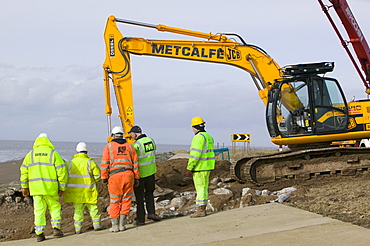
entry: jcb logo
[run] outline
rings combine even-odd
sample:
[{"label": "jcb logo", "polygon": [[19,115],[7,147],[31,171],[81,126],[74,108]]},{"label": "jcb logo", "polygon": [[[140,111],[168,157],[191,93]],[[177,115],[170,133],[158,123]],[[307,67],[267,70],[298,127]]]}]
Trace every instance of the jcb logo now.
[{"label": "jcb logo", "polygon": [[114,58],[115,56],[115,51],[114,42],[114,38],[110,38],[109,40],[110,58]]},{"label": "jcb logo", "polygon": [[235,60],[241,60],[241,54],[239,50],[233,49],[227,47],[226,50],[226,57],[228,61]]}]

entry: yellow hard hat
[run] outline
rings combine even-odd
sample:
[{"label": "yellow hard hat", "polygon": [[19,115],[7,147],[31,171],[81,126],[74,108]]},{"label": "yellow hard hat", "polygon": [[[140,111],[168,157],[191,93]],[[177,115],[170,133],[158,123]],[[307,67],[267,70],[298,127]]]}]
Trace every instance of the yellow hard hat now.
[{"label": "yellow hard hat", "polygon": [[205,123],[205,122],[202,118],[197,116],[198,117],[193,117],[191,122],[191,126],[194,126],[199,125]]}]

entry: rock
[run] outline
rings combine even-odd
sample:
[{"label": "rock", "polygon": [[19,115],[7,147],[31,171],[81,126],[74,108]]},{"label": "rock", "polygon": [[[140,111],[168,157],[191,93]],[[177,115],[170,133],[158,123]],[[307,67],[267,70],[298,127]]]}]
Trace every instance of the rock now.
[{"label": "rock", "polygon": [[25,204],[30,205],[32,205],[33,201],[31,197],[29,196],[25,197],[24,196],[24,200]]},{"label": "rock", "polygon": [[170,204],[170,200],[163,200],[161,201],[156,203],[157,206],[159,207],[163,207],[164,209],[164,207],[169,205]]},{"label": "rock", "polygon": [[156,156],[156,161],[161,162],[163,162],[167,160],[175,155],[175,153],[171,152],[166,152],[162,153],[157,153]]},{"label": "rock", "polygon": [[217,188],[219,189],[215,189],[213,192],[213,194],[218,195],[231,195],[233,194],[231,190],[224,188]]},{"label": "rock", "polygon": [[185,197],[176,197],[172,199],[170,203],[171,208],[174,207],[174,208],[178,208],[185,205],[188,201]]},{"label": "rock", "polygon": [[262,193],[263,192],[259,190],[255,190],[254,194],[255,192],[255,195],[260,196]]},{"label": "rock", "polygon": [[221,182],[225,183],[232,182],[235,180],[231,178],[221,178]]},{"label": "rock", "polygon": [[281,203],[288,199],[290,197],[291,193],[289,192],[290,193],[286,193],[279,195],[279,196],[277,200],[280,204]]},{"label": "rock", "polygon": [[17,196],[16,198],[15,196],[15,201],[16,203],[20,203],[22,199],[21,197]]},{"label": "rock", "polygon": [[210,182],[210,184],[217,185],[220,181],[221,180],[217,177],[215,178],[213,178]]},{"label": "rock", "polygon": [[6,197],[2,194],[0,194],[0,204],[1,206],[3,202],[4,204],[5,198]]},{"label": "rock", "polygon": [[174,191],[172,189],[166,188],[162,188],[158,186],[157,186],[153,193],[154,197],[167,196],[173,194]]},{"label": "rock", "polygon": [[270,191],[266,190],[262,190],[262,191],[261,195],[264,196],[268,196],[272,193]]},{"label": "rock", "polygon": [[15,190],[11,189],[8,189],[5,193],[6,196],[11,196],[15,194]]},{"label": "rock", "polygon": [[180,213],[175,211],[163,211],[161,212],[160,212],[159,216],[163,219],[175,217],[179,215],[180,215]]},{"label": "rock", "polygon": [[196,196],[196,192],[192,191],[193,192],[184,192],[180,193],[180,196],[182,196],[186,198],[188,200],[190,200]]},{"label": "rock", "polygon": [[296,188],[292,187],[288,187],[283,189],[282,190],[273,192],[272,195],[278,195],[286,193],[290,193],[297,190]]},{"label": "rock", "polygon": [[243,188],[242,191],[242,196],[244,196],[248,193],[250,193],[248,192],[252,189],[248,188]]}]

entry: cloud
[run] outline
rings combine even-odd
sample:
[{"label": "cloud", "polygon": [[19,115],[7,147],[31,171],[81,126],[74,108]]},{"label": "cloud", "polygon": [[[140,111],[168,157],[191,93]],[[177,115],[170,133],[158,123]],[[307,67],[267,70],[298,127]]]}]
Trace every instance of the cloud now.
[{"label": "cloud", "polygon": [[[296,1],[286,0],[279,1],[269,0],[263,5],[257,1],[240,1],[230,6],[223,1],[199,1],[191,0],[185,3],[162,0],[155,2],[145,0],[141,3],[113,0],[102,1],[42,0],[12,2],[5,0],[0,3],[1,12],[0,19],[2,33],[0,57],[0,112],[2,116],[0,139],[33,140],[40,132],[45,131],[56,141],[86,141],[103,142],[108,135],[106,123],[102,65],[105,55],[103,35],[106,20],[110,15],[153,24],[160,24],[209,33],[228,32],[240,34],[246,42],[262,47],[281,65],[329,60],[336,62],[336,69],[332,75],[340,80],[346,94],[350,98],[355,94],[358,99],[364,96],[364,88],[317,2],[309,0]],[[252,146],[271,146],[265,123],[265,108],[250,77],[246,72],[231,66],[140,56],[131,56],[136,122],[159,143],[190,143],[192,136],[190,121],[193,116],[205,117],[207,128],[218,143],[229,145],[232,133],[248,133],[252,135]],[[182,35],[160,32],[153,29],[127,25],[118,25],[124,36],[164,39],[188,39]],[[370,25],[366,18],[370,2],[361,0],[351,0],[351,7],[364,33],[370,33]],[[119,124],[116,102],[112,93],[113,124]]]}]

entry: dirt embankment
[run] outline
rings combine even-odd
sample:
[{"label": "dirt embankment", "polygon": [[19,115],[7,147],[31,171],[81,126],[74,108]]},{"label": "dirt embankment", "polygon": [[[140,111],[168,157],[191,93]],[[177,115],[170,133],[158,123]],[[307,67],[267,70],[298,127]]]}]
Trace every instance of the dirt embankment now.
[{"label": "dirt embankment", "polygon": [[[277,196],[269,193],[261,196],[261,191],[266,190],[270,192],[277,191],[287,187],[295,187],[296,191],[292,192],[285,204],[365,227],[370,227],[370,173],[354,176],[321,177],[304,181],[289,180],[258,186],[251,184],[244,184],[231,180],[229,171],[230,163],[226,161],[217,161],[215,170],[211,172],[209,195],[210,204],[207,208],[208,212],[227,210],[240,207],[262,204],[276,200]],[[155,193],[159,195],[156,201],[157,213],[166,218],[186,215],[195,210],[193,181],[191,177],[186,174],[187,159],[174,159],[157,163],[158,169],[156,176],[158,188]],[[12,196],[14,200],[4,200],[0,206],[0,241],[7,241],[35,237],[35,234],[30,234],[33,224],[33,207],[25,202],[19,193],[15,192]],[[99,183],[100,198],[98,203],[102,216],[102,224],[109,228],[110,224],[107,211],[109,204],[109,197],[106,186]],[[73,217],[73,205],[63,203],[62,218],[62,230],[66,233],[74,232]],[[86,212],[83,230],[91,229],[91,219]],[[127,223],[131,223],[135,217],[135,203],[133,203],[132,210]],[[250,188],[248,196],[243,197],[242,193],[244,188]],[[45,233],[49,236],[52,232],[49,221]],[[4,187],[17,187],[18,181]],[[214,191],[228,191],[221,194]],[[15,171],[20,170],[17,165]]]}]

